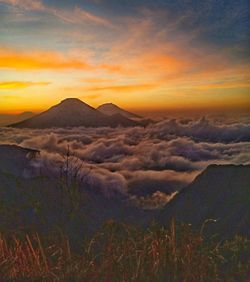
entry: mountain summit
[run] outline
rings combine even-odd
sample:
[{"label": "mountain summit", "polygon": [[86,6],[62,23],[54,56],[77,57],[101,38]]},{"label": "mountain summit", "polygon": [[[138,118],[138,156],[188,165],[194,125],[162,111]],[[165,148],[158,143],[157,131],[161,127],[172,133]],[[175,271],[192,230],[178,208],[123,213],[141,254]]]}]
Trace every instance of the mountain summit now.
[{"label": "mountain summit", "polygon": [[59,103],[59,105],[67,107],[73,107],[82,106],[84,105],[85,107],[91,109],[89,108],[93,109],[95,108],[93,108],[79,99],[77,98],[67,98],[63,100]]},{"label": "mountain summit", "polygon": [[141,117],[133,113],[127,111],[123,109],[112,103],[106,103],[101,105],[96,109],[99,111],[103,113],[104,114],[111,116],[115,114],[119,114],[127,118],[141,118]]},{"label": "mountain summit", "polygon": [[138,125],[136,122],[124,117],[117,118],[117,116],[112,116],[106,115],[97,110],[89,105],[76,98],[67,98],[58,104],[43,112],[31,118],[25,120],[21,122],[10,125],[11,127],[24,128],[41,128],[64,127],[76,127],[80,126],[91,127],[97,127],[106,126],[115,127],[120,125],[125,126],[133,126]]}]

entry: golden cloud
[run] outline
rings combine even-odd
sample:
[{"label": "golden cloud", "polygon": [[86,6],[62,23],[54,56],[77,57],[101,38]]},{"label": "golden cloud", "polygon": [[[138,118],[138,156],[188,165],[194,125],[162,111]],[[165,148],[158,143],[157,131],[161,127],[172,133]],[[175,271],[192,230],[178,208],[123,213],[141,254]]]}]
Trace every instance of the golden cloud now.
[{"label": "golden cloud", "polygon": [[237,88],[235,89],[244,88],[250,88],[250,82],[246,81],[247,82],[240,82],[235,81],[237,82],[226,82],[216,83],[200,85],[195,86],[195,89],[203,90],[218,89],[230,89]]},{"label": "golden cloud", "polygon": [[98,84],[113,83],[115,82],[115,79],[108,78],[94,77],[90,77],[88,78],[84,78],[80,79],[80,83],[81,82],[92,84]]},{"label": "golden cloud", "polygon": [[25,88],[33,86],[44,86],[50,84],[50,82],[40,82],[22,81],[4,81],[0,82],[0,90],[3,89],[16,89]]},{"label": "golden cloud", "polygon": [[2,48],[0,51],[0,68],[13,69],[21,70],[52,69],[73,69],[90,70],[94,68],[88,63],[86,61],[80,60],[74,57],[61,54],[57,52],[35,51],[29,51],[24,52],[18,51],[11,49],[6,48]]},{"label": "golden cloud", "polygon": [[52,8],[47,5],[44,4],[43,1],[39,0],[0,0],[0,3],[2,3],[14,6],[22,10],[32,11],[43,12],[50,14],[67,23],[76,24],[89,22],[90,23],[97,25],[109,27],[114,27],[114,25],[107,19],[103,17],[96,15],[95,14],[81,8],[77,7],[73,9],[65,9],[67,10]]},{"label": "golden cloud", "polygon": [[107,91],[128,92],[134,92],[138,91],[149,90],[153,89],[157,87],[157,85],[151,84],[138,84],[134,85],[117,85],[98,87],[85,87],[84,89],[85,91],[96,92]]}]

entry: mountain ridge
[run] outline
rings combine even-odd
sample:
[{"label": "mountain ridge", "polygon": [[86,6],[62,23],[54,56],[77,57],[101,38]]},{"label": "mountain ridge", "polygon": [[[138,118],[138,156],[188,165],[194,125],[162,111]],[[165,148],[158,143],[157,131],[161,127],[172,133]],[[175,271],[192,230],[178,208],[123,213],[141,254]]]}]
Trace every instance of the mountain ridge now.
[{"label": "mountain ridge", "polygon": [[51,107],[47,110],[33,117],[27,119],[21,122],[16,123],[8,125],[11,127],[24,128],[40,128],[65,127],[77,127],[81,126],[90,127],[95,127],[108,126],[112,127],[123,126],[127,127],[130,126],[136,126],[140,124],[135,121],[131,120],[125,117],[109,116],[102,113],[79,99],[75,98],[68,98],[63,100],[58,104]]},{"label": "mountain ridge", "polygon": [[217,165],[213,164],[208,166],[203,172],[196,177],[194,181],[180,191],[165,207],[157,216],[156,221],[164,225],[168,225],[173,218],[180,222],[189,223],[197,228],[201,228],[204,223],[208,220],[215,221],[207,226],[205,231],[209,234],[219,234],[223,237],[229,237],[238,233],[250,236],[250,176],[250,165],[235,165],[231,164],[225,165]]},{"label": "mountain ridge", "polygon": [[13,123],[17,123],[29,118],[30,118],[35,115],[34,113],[29,111],[25,111],[18,114],[0,114],[0,126],[7,126],[9,124]]},{"label": "mountain ridge", "polygon": [[101,105],[96,109],[99,111],[107,115],[111,116],[115,114],[120,114],[127,118],[141,118],[140,116],[123,109],[116,105],[112,103],[105,103]]}]

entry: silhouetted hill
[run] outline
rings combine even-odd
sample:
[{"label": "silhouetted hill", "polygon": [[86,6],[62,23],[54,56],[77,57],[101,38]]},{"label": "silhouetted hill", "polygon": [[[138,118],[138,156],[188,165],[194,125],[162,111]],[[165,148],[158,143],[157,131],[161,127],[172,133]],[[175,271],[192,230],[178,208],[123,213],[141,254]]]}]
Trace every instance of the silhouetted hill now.
[{"label": "silhouetted hill", "polygon": [[129,119],[122,115],[118,113],[119,114],[115,114],[111,116],[109,116],[110,124],[110,125],[114,127],[115,126],[119,125],[125,127],[134,126],[138,126],[142,125],[140,123]]},{"label": "silhouetted hill", "polygon": [[123,109],[112,103],[106,103],[101,105],[96,109],[106,115],[113,116],[111,115],[119,114],[127,118],[141,118],[141,117],[133,113],[127,111]]},{"label": "silhouetted hill", "polygon": [[238,233],[250,236],[250,165],[242,166],[244,165],[210,165],[207,169],[200,174],[190,185],[183,189],[167,204],[164,210],[160,212],[157,221],[166,226],[174,218],[178,221],[190,223],[196,227],[201,228],[206,219],[215,219],[216,222],[207,223],[204,229],[207,232],[213,234],[217,233],[224,238]]},{"label": "silhouetted hill", "polygon": [[80,183],[76,184],[73,180],[68,185],[60,175],[51,173],[43,174],[40,170],[35,170],[30,161],[39,162],[40,155],[38,151],[20,147],[13,145],[0,145],[0,204],[1,208],[0,217],[0,232],[7,230],[24,230],[29,231],[34,229],[44,233],[59,227],[75,242],[83,238],[88,235],[92,234],[108,220],[115,220],[139,224],[144,224],[153,213],[141,210],[129,204],[126,197],[121,193],[117,193],[113,196],[108,196],[98,189],[93,189]]},{"label": "silhouetted hill", "polygon": [[80,126],[91,127],[95,127],[108,126],[115,127],[120,125],[125,126],[134,126],[139,124],[134,121],[127,119],[124,116],[122,119],[115,116],[114,117],[105,115],[87,104],[78,99],[74,98],[69,98],[64,100],[60,103],[52,107],[48,110],[42,113],[31,118],[25,120],[21,122],[9,125],[12,127],[25,128],[40,128],[63,127],[76,127]]},{"label": "silhouetted hill", "polygon": [[36,156],[39,152],[39,151],[18,146],[14,145],[2,144],[4,145],[0,145],[0,172],[11,174],[15,176],[24,176],[27,171],[30,167],[30,160]]},{"label": "silhouetted hill", "polygon": [[25,111],[27,112],[23,112],[17,115],[18,119],[21,120],[27,119],[32,117],[33,115],[34,117],[34,113],[29,111]]},{"label": "silhouetted hill", "polygon": [[0,126],[5,126],[11,123],[16,123],[32,117],[33,115],[34,117],[34,113],[30,112],[22,112],[24,113],[16,114],[0,114]]}]

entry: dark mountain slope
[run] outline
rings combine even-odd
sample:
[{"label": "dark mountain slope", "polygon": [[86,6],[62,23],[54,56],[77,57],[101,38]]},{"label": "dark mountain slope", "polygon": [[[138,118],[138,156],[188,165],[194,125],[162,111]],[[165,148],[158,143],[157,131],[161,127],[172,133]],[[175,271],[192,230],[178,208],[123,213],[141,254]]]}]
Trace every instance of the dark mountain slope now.
[{"label": "dark mountain slope", "polygon": [[79,127],[77,126],[94,127],[108,126],[115,127],[120,125],[133,126],[138,124],[131,120],[127,119],[124,122],[125,116],[121,123],[121,121],[115,117],[113,118],[109,116],[105,115],[92,107],[78,99],[74,98],[69,98],[64,100],[60,103],[52,107],[48,110],[42,113],[31,118],[25,120],[21,122],[10,125],[11,127],[24,128],[41,128],[64,127]]},{"label": "dark mountain slope", "polygon": [[22,112],[24,113],[16,114],[0,114],[0,126],[7,126],[8,124],[15,123],[19,122],[32,117],[33,115],[34,117],[34,113],[30,112]]},{"label": "dark mountain slope", "polygon": [[20,147],[20,146],[6,144],[6,145],[2,144],[1,146],[0,144],[0,172],[7,173],[9,173],[16,176],[24,176],[27,172],[31,173],[30,166],[30,160],[38,155],[39,155],[39,151]]},{"label": "dark mountain slope", "polygon": [[106,115],[113,116],[111,115],[119,114],[127,118],[141,118],[141,117],[133,113],[127,111],[123,109],[112,103],[106,103],[100,106],[96,109]]},{"label": "dark mountain slope", "polygon": [[48,175],[33,169],[31,158],[33,162],[39,161],[39,152],[17,146],[7,145],[0,145],[0,187],[0,205],[1,209],[0,216],[0,232],[8,230],[15,230],[38,231],[45,234],[49,231],[59,228],[76,244],[85,237],[94,233],[108,220],[114,220],[145,225],[152,215],[151,212],[141,210],[129,204],[125,195],[117,193],[113,196],[108,197],[98,189],[93,189],[81,183],[77,184],[73,181],[67,187],[64,180],[61,176],[56,174]]},{"label": "dark mountain slope", "polygon": [[131,120],[122,115],[118,113],[108,117],[109,122],[111,127],[116,127],[117,125],[125,127],[136,126],[141,126],[141,124],[142,123]]},{"label": "dark mountain slope", "polygon": [[200,174],[189,186],[185,188],[178,194],[173,199],[158,216],[157,221],[166,226],[174,218],[178,221],[190,223],[196,227],[201,228],[202,224],[208,219],[215,219],[216,222],[206,224],[205,231],[212,234],[218,234],[223,237],[227,237],[238,233],[250,236],[250,165],[245,166],[241,165],[237,166],[233,165],[210,165],[207,169]]}]

